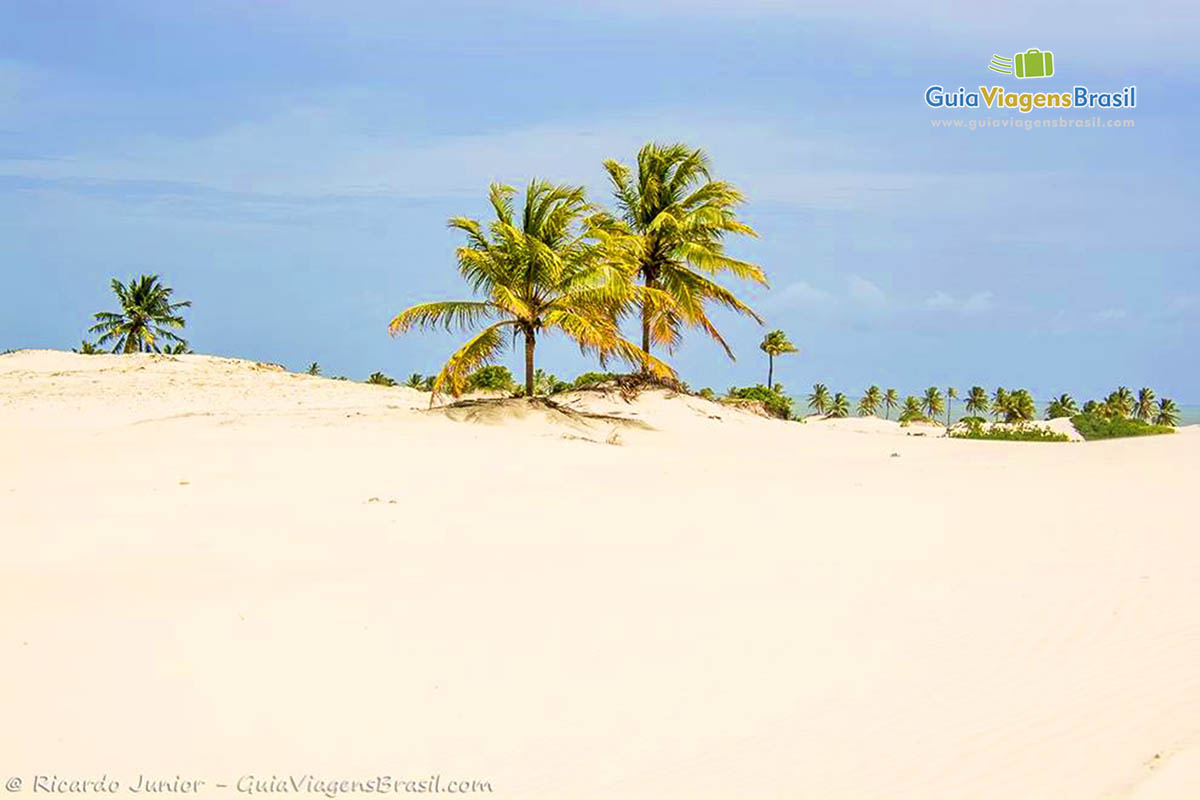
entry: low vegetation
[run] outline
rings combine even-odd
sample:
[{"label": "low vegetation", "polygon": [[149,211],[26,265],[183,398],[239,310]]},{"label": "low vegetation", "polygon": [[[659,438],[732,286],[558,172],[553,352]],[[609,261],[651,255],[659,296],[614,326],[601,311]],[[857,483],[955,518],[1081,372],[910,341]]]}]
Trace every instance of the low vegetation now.
[{"label": "low vegetation", "polygon": [[790,419],[792,414],[792,399],[784,393],[781,383],[769,388],[761,384],[750,387],[731,387],[726,394],[726,398],[732,401],[758,401],[770,415],[782,419]]},{"label": "low vegetation", "polygon": [[1019,424],[1014,426],[985,426],[981,418],[975,417],[965,430],[951,431],[948,435],[953,438],[981,440],[1004,441],[1053,442],[1066,442],[1071,439],[1067,434],[1058,432],[1036,425]]},{"label": "low vegetation", "polygon": [[1085,440],[1094,440],[1173,433],[1175,428],[1168,425],[1151,423],[1139,419],[1105,415],[1093,412],[1077,414],[1071,418],[1071,422]]}]

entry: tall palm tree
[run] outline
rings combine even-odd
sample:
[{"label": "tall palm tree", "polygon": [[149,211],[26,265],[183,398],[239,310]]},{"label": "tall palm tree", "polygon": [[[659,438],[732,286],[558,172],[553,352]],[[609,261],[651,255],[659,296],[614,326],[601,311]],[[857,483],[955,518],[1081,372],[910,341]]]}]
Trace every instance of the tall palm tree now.
[{"label": "tall palm tree", "polygon": [[969,414],[976,416],[981,416],[987,413],[989,405],[989,399],[986,390],[982,387],[978,386],[974,386],[969,390],[966,400],[966,409]]},{"label": "tall palm tree", "polygon": [[769,360],[768,383],[768,389],[773,388],[773,361],[775,356],[785,354],[798,352],[797,348],[789,341],[785,333],[781,330],[773,330],[766,334],[760,344],[760,349],[768,355]]},{"label": "tall palm tree", "polygon": [[1132,393],[1126,386],[1121,386],[1106,398],[1105,404],[1107,412],[1110,416],[1115,416],[1125,418],[1129,417],[1133,411],[1134,407],[1134,398]]},{"label": "tall palm tree", "polygon": [[865,390],[858,404],[858,412],[860,416],[873,416],[877,413],[881,400],[881,394],[880,389],[877,385],[872,385]]},{"label": "tall palm tree", "polygon": [[1152,389],[1148,388],[1142,388],[1138,392],[1133,411],[1135,417],[1140,420],[1148,422],[1153,418],[1156,412],[1156,408],[1155,404],[1156,396]]},{"label": "tall palm tree", "polygon": [[187,343],[173,331],[184,329],[186,322],[178,311],[191,305],[190,301],[171,302],[173,290],[161,283],[158,275],[143,275],[124,284],[115,277],[110,283],[121,307],[120,312],[100,312],[93,315],[96,322],[88,331],[99,335],[96,345],[103,346],[112,343],[112,353],[161,352],[164,345]]},{"label": "tall palm tree", "polygon": [[946,411],[946,427],[949,428],[951,423],[951,417],[952,413],[953,401],[958,398],[957,388],[952,387],[948,387],[946,391],[947,406]]},{"label": "tall palm tree", "polygon": [[1054,419],[1075,416],[1078,412],[1078,408],[1074,399],[1070,394],[1064,393],[1058,397],[1053,399],[1049,405],[1047,411],[1047,419]]},{"label": "tall palm tree", "polygon": [[1160,400],[1153,420],[1154,424],[1163,425],[1174,427],[1178,425],[1180,415],[1179,410],[1174,401],[1165,397]]},{"label": "tall palm tree", "polygon": [[899,404],[899,398],[897,390],[893,388],[889,388],[884,393],[882,402],[885,408],[885,419],[890,419],[890,411],[896,408]]},{"label": "tall palm tree", "polygon": [[944,400],[941,391],[936,387],[929,387],[925,392],[921,400],[921,407],[926,417],[932,420],[941,414],[944,409]]},{"label": "tall palm tree", "polygon": [[823,415],[828,411],[831,400],[830,394],[828,389],[823,383],[816,383],[813,387],[813,392],[807,396],[808,405],[817,413]]},{"label": "tall palm tree", "polygon": [[483,300],[427,302],[410,307],[391,320],[390,332],[396,336],[415,327],[471,330],[484,326],[448,358],[431,387],[434,397],[447,385],[455,397],[462,393],[467,375],[502,354],[510,337],[523,336],[525,395],[534,396],[534,357],[537,338],[554,329],[574,340],[584,352],[597,354],[603,363],[613,355],[667,377],[674,372],[621,336],[617,319],[644,296],[628,267],[609,258],[606,247],[595,239],[584,217],[592,211],[581,187],[559,186],[535,179],[528,186],[521,215],[514,213],[514,188],[493,183],[489,198],[497,219],[486,228],[474,219],[455,217],[448,224],[466,235],[467,243],[455,250],[460,274]]},{"label": "tall palm tree", "polygon": [[994,418],[998,419],[1006,415],[1008,406],[1009,394],[1007,390],[999,386],[993,394],[992,401],[991,412]]},{"label": "tall palm tree", "polygon": [[827,416],[833,418],[844,418],[848,416],[850,407],[848,398],[842,392],[837,392],[830,403]]},{"label": "tall palm tree", "polygon": [[725,273],[766,286],[766,277],[760,266],[728,256],[723,249],[727,234],[757,235],[751,227],[738,220],[734,209],[744,201],[743,194],[731,184],[711,179],[709,158],[703,151],[680,144],[648,143],[638,152],[636,176],[628,167],[612,159],[604,162],[618,207],[619,219],[607,219],[597,227],[606,232],[608,245],[630,263],[645,287],[662,291],[671,302],[655,301],[647,294],[641,302],[642,350],[649,355],[653,344],[663,345],[670,351],[678,344],[683,326],[700,328],[722,346],[731,360],[734,354],[707,315],[706,307],[711,301],[762,323],[755,311],[710,277]]}]

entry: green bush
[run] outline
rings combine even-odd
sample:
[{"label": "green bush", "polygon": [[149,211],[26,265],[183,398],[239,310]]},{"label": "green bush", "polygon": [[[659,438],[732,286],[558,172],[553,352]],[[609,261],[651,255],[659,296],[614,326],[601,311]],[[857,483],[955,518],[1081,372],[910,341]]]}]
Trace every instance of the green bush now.
[{"label": "green bush", "polygon": [[466,377],[466,391],[488,391],[511,392],[515,391],[517,386],[513,376],[506,367],[498,365],[490,365],[479,368]]},{"label": "green bush", "polygon": [[381,372],[375,372],[370,375],[367,380],[367,383],[374,385],[379,385],[387,387],[392,387],[396,386],[396,381]]},{"label": "green bush", "polygon": [[792,399],[783,394],[776,388],[769,389],[765,386],[759,384],[752,387],[731,387],[726,394],[728,398],[738,400],[752,400],[760,402],[771,415],[784,419],[790,419]]},{"label": "green bush", "polygon": [[1100,412],[1078,414],[1070,418],[1071,422],[1085,440],[1094,440],[1173,433],[1174,429],[1168,426],[1151,424],[1137,419],[1108,416]]},{"label": "green bush", "polygon": [[716,401],[716,394],[710,387],[704,387],[699,390],[697,394],[701,398],[712,401]]},{"label": "green bush", "polygon": [[616,373],[604,372],[595,372],[591,371],[578,375],[570,385],[572,389],[593,388],[603,383],[617,380],[622,376]]},{"label": "green bush", "polygon": [[1038,426],[994,427],[985,428],[981,423],[970,422],[966,431],[955,431],[948,434],[953,438],[980,440],[1005,441],[1058,442],[1065,442],[1071,440],[1066,433],[1060,433]]}]

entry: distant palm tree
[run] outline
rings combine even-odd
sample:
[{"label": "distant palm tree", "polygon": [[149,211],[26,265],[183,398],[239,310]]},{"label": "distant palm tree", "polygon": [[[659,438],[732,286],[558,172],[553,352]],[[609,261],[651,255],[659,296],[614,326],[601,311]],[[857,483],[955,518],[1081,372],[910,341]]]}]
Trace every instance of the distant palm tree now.
[{"label": "distant palm tree", "polygon": [[641,295],[642,349],[648,355],[653,344],[663,345],[670,351],[678,343],[683,326],[699,328],[721,345],[731,359],[734,354],[706,314],[706,305],[711,302],[762,322],[756,313],[730,291],[708,277],[722,273],[766,285],[766,276],[759,266],[727,256],[723,247],[728,234],[757,235],[752,228],[737,219],[734,209],[744,201],[743,194],[730,183],[711,180],[709,157],[700,149],[690,149],[684,145],[648,143],[637,154],[636,173],[613,159],[604,162],[621,216],[606,226],[624,257],[646,287],[666,294],[671,302],[653,302],[654,292]]},{"label": "distant palm tree", "polygon": [[1130,416],[1134,408],[1134,398],[1131,391],[1126,386],[1120,386],[1117,390],[1113,392],[1107,397],[1105,402],[1106,412],[1111,416],[1126,418]]},{"label": "distant palm tree", "polygon": [[1064,393],[1050,402],[1047,412],[1047,419],[1055,419],[1074,416],[1079,412],[1074,399],[1070,394]]},{"label": "distant palm tree", "polygon": [[863,394],[858,404],[858,412],[860,416],[873,416],[877,413],[881,400],[881,392],[878,386],[872,384]]},{"label": "distant palm tree", "polygon": [[1156,408],[1155,403],[1156,397],[1154,392],[1149,388],[1143,388],[1139,390],[1133,409],[1134,416],[1139,420],[1148,422],[1156,415]]},{"label": "distant palm tree", "polygon": [[1095,400],[1089,400],[1084,403],[1081,411],[1085,414],[1095,414],[1100,413],[1103,409],[1102,405]]},{"label": "distant palm tree", "polygon": [[632,281],[631,267],[615,262],[609,248],[593,240],[588,217],[595,209],[586,202],[582,188],[534,180],[528,185],[522,211],[513,207],[514,188],[493,183],[489,196],[496,219],[486,228],[474,219],[455,217],[448,224],[465,234],[467,243],[456,250],[460,275],[484,299],[423,303],[410,307],[391,320],[390,331],[394,336],[415,328],[457,327],[467,331],[482,327],[451,355],[433,383],[434,396],[447,386],[455,397],[462,393],[467,375],[496,359],[518,335],[524,339],[524,396],[534,396],[535,346],[539,338],[556,329],[574,341],[585,352],[598,354],[602,363],[612,354],[662,376],[673,376],[673,370],[621,336],[617,318],[636,303],[644,302],[649,309],[654,301]]},{"label": "distant palm tree", "polygon": [[1178,425],[1180,416],[1180,412],[1174,401],[1168,398],[1162,398],[1159,402],[1155,416],[1153,420],[1154,424],[1163,425],[1174,427]]},{"label": "distant palm tree", "polygon": [[1007,411],[1009,394],[1006,389],[1000,387],[995,390],[992,399],[991,414],[998,419],[1006,415]]},{"label": "distant palm tree", "polygon": [[944,409],[944,400],[941,391],[936,387],[929,387],[925,392],[921,400],[921,408],[927,418],[934,419],[941,414]]},{"label": "distant palm tree", "polygon": [[760,349],[768,355],[769,360],[768,383],[768,389],[773,389],[773,362],[774,356],[798,352],[797,348],[789,341],[785,333],[781,330],[774,330],[767,333],[760,344]]},{"label": "distant palm tree", "polygon": [[915,396],[909,395],[905,398],[899,419],[900,423],[905,423],[917,421],[926,421],[927,417],[922,412],[921,403]]},{"label": "distant palm tree", "polygon": [[193,354],[193,351],[186,342],[181,341],[171,345],[165,346],[162,351],[165,354],[175,355],[188,354]]},{"label": "distant palm tree", "polygon": [[989,404],[989,399],[986,391],[983,387],[977,386],[973,386],[969,391],[966,400],[966,409],[970,415],[981,416],[988,412]]},{"label": "distant palm tree", "polygon": [[807,396],[808,405],[818,414],[824,414],[828,411],[831,400],[830,394],[828,389],[823,383],[816,383],[813,387],[813,392]]},{"label": "distant palm tree", "polygon": [[958,398],[957,388],[952,387],[948,387],[946,391],[947,404],[946,415],[946,427],[949,428],[951,423],[953,401]]},{"label": "distant palm tree", "polygon": [[423,389],[425,378],[419,373],[413,373],[405,381],[404,385],[410,388],[417,389]]},{"label": "distant palm tree", "polygon": [[1019,389],[1008,394],[1003,410],[1005,421],[1009,423],[1019,423],[1033,420],[1036,415],[1036,406],[1031,394],[1026,389]]},{"label": "distant palm tree", "polygon": [[318,362],[313,361],[309,366],[307,370],[307,374],[311,376],[319,376],[322,374],[322,370]]},{"label": "distant palm tree", "polygon": [[373,385],[379,385],[387,387],[394,387],[397,381],[378,371],[371,374],[368,378],[366,382]]},{"label": "distant palm tree", "polygon": [[90,341],[82,340],[80,346],[74,349],[74,352],[79,354],[90,355],[99,354],[103,352],[103,351]]},{"label": "distant palm tree", "polygon": [[121,307],[120,312],[100,312],[94,315],[96,322],[88,331],[100,335],[96,345],[102,346],[112,343],[113,353],[161,352],[163,344],[187,343],[173,331],[183,329],[186,323],[178,310],[191,306],[190,301],[171,302],[172,289],[163,285],[157,275],[143,275],[136,279],[131,279],[127,286],[114,278],[110,283]]},{"label": "distant palm tree", "polygon": [[885,408],[885,419],[890,419],[890,411],[898,407],[899,403],[899,398],[897,390],[893,388],[888,388],[883,395],[883,404]]},{"label": "distant palm tree", "polygon": [[844,418],[848,416],[850,408],[849,400],[843,393],[839,392],[834,395],[830,404],[827,416],[831,418]]}]

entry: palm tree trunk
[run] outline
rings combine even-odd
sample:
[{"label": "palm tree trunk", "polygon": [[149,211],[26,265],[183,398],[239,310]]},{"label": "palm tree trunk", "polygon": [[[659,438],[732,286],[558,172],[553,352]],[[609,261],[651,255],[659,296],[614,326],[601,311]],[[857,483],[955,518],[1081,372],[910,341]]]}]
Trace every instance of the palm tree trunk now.
[{"label": "palm tree trunk", "polygon": [[525,397],[533,397],[534,393],[534,362],[535,336],[534,331],[530,329],[525,331]]},{"label": "palm tree trunk", "polygon": [[773,386],[773,354],[768,353],[769,362],[768,383],[768,389],[771,389]]},{"label": "palm tree trunk", "polygon": [[[651,341],[650,326],[650,313],[648,308],[643,303],[642,310],[642,350],[647,356],[650,352]],[[648,374],[650,371],[649,359],[643,359],[642,364],[642,372]]]}]

